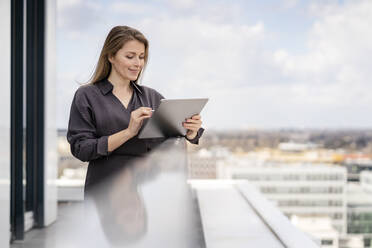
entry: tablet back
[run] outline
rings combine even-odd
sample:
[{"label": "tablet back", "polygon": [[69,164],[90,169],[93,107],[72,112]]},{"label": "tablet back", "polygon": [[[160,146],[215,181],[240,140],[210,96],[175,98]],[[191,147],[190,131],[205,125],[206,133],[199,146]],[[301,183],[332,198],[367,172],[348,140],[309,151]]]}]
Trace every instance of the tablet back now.
[{"label": "tablet back", "polygon": [[182,125],[186,118],[189,118],[196,114],[200,114],[201,111],[209,99],[205,98],[200,98],[198,99],[162,99],[160,104],[157,110],[153,114],[151,118],[147,120],[138,137],[142,139],[147,138],[171,137],[184,136],[186,133],[186,129]]}]

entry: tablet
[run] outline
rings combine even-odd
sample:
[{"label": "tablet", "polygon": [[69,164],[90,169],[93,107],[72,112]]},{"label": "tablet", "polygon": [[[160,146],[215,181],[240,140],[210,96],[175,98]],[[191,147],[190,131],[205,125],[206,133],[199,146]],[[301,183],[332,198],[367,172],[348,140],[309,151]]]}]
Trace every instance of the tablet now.
[{"label": "tablet", "polygon": [[138,138],[142,139],[151,138],[173,137],[184,136],[186,135],[186,129],[183,127],[182,122],[196,114],[200,114],[200,113],[206,104],[209,98],[199,98],[197,99],[162,99],[160,104],[158,108],[152,115],[150,119],[146,120],[139,134]]}]

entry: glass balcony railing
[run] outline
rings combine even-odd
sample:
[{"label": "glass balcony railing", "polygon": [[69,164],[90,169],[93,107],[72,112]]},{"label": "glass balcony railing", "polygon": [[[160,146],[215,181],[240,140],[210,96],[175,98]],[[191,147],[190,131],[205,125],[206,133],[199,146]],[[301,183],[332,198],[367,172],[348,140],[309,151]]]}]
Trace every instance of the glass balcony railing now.
[{"label": "glass balcony railing", "polygon": [[[113,166],[117,169],[115,173],[89,191],[83,204],[79,203],[72,204],[66,209],[61,211],[56,224],[43,230],[44,238],[37,241],[39,246],[59,247],[63,241],[63,247],[194,247],[319,247],[319,245],[298,229],[274,206],[268,201],[252,186],[244,180],[187,180],[187,157],[185,140],[180,138],[167,140],[147,156],[134,159],[129,163],[118,155],[108,159],[109,166]],[[26,235],[24,246],[36,241],[30,240]]]}]

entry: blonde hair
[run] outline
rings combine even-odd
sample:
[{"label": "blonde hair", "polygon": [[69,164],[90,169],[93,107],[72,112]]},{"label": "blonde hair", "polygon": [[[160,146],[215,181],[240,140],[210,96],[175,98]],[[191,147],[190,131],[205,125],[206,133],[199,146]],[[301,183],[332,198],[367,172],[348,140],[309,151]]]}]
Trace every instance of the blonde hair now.
[{"label": "blonde hair", "polygon": [[111,71],[111,64],[109,61],[109,57],[114,56],[118,50],[120,50],[127,42],[132,40],[136,40],[144,44],[145,48],[145,57],[144,55],[145,64],[137,79],[133,82],[138,84],[138,81],[141,77],[147,63],[148,57],[148,50],[149,46],[148,41],[142,33],[136,29],[126,26],[117,26],[113,27],[107,36],[102,49],[94,72],[88,83],[94,84],[103,79],[108,77]]}]

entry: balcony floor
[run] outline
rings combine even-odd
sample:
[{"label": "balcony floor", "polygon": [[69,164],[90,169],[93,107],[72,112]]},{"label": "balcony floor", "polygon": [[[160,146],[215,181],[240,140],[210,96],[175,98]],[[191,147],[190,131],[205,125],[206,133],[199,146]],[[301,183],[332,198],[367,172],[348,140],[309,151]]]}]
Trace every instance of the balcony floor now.
[{"label": "balcony floor", "polygon": [[70,239],[69,235],[74,235],[68,231],[73,229],[74,225],[76,225],[76,216],[79,215],[81,216],[83,212],[84,206],[83,202],[69,202],[67,203],[60,203],[58,206],[58,214],[57,221],[51,225],[46,228],[40,229],[33,229],[25,233],[25,237],[24,241],[20,242],[18,241],[10,245],[10,248],[46,248],[73,247],[71,246],[66,246],[66,240]]}]

